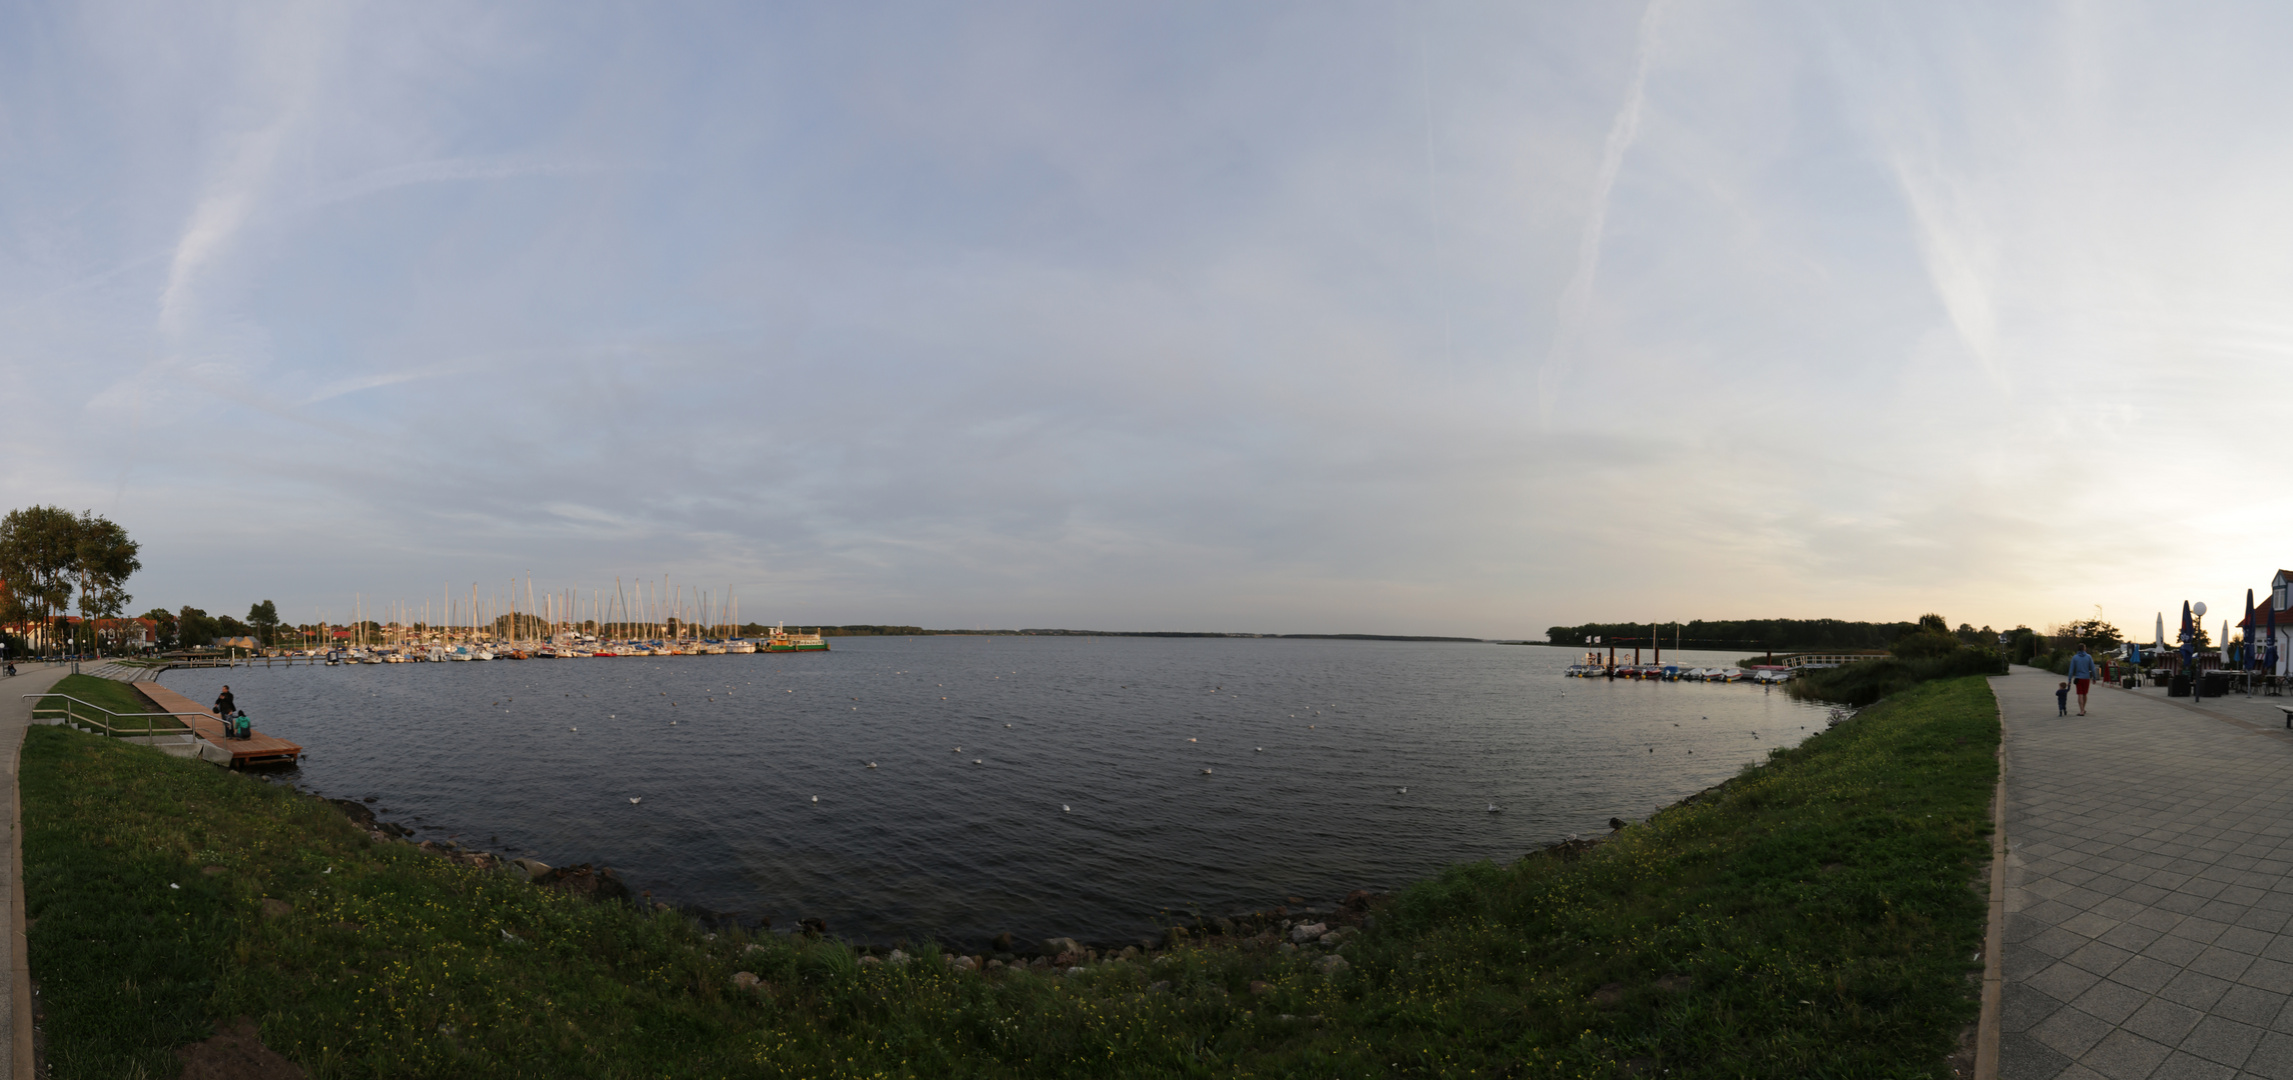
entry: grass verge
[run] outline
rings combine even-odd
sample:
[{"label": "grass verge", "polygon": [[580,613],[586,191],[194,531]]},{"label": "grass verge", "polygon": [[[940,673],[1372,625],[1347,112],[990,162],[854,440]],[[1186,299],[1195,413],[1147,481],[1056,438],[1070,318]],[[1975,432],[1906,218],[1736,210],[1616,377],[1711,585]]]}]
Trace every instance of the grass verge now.
[{"label": "grass verge", "polygon": [[[1329,972],[1323,952],[1218,936],[1149,959],[1095,963],[1076,976],[952,971],[928,943],[907,966],[872,963],[832,940],[703,932],[681,916],[583,901],[366,836],[324,803],[229,772],[53,727],[28,733],[22,778],[33,972],[43,985],[50,1062],[57,1077],[172,1074],[171,1047],[206,1036],[214,1019],[254,1016],[267,1043],[323,1077],[1466,1076],[1935,1077],[1975,1008],[1974,963],[1986,911],[1971,882],[1986,857],[1998,725],[1987,684],[1967,678],[1926,683],[1596,847],[1460,867],[1393,897]],[[763,978],[755,990],[735,987],[740,970]]]},{"label": "grass verge", "polygon": [[[72,674],[64,677],[51,686],[48,696],[41,699],[36,708],[61,710],[66,704],[59,694],[121,714],[156,713],[158,707],[130,685],[116,680],[81,674]],[[171,716],[139,717],[116,720],[125,731],[129,728],[139,730],[148,722],[153,731],[183,731],[184,723]],[[109,723],[115,718],[90,713],[83,709],[78,715]],[[58,714],[41,712],[43,718]]]}]

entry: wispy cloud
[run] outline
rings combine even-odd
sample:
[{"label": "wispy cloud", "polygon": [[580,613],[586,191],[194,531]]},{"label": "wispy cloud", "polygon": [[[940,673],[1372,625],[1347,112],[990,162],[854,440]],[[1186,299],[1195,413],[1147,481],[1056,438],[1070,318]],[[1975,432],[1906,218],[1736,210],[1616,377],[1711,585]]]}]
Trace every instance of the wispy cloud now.
[{"label": "wispy cloud", "polygon": [[1540,419],[1550,427],[1560,390],[1574,367],[1598,271],[1612,197],[1627,156],[1639,133],[1649,71],[1661,26],[1662,0],[1648,0],[1639,22],[1631,73],[1622,102],[1611,122],[1591,188],[1591,196],[1577,246],[1574,269],[1558,300],[1552,336],[1537,382]]}]

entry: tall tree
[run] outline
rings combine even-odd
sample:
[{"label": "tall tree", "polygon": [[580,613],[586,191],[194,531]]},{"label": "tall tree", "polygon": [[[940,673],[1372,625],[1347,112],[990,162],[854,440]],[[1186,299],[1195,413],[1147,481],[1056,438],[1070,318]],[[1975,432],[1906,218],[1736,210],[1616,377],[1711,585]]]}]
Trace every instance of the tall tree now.
[{"label": "tall tree", "polygon": [[133,598],[124,590],[127,579],[141,568],[138,543],[130,538],[123,527],[85,510],[74,524],[74,571],[78,580],[81,615],[92,642],[98,620],[119,618]]},{"label": "tall tree", "polygon": [[254,628],[266,647],[273,644],[280,621],[275,604],[268,599],[250,606],[247,623]]},{"label": "tall tree", "polygon": [[10,511],[0,522],[0,578],[26,618],[38,620],[41,648],[53,648],[52,631],[56,615],[67,608],[73,589],[73,579],[78,557],[78,519],[62,507],[34,506]]},{"label": "tall tree", "polygon": [[216,620],[200,609],[186,605],[179,611],[177,632],[182,645],[186,647],[201,647],[211,645],[218,635],[220,629]]}]

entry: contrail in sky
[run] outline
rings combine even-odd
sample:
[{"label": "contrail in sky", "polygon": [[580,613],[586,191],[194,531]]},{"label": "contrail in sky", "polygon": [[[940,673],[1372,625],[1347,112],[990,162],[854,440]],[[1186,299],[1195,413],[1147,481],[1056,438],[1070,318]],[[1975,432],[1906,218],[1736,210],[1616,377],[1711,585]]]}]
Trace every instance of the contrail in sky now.
[{"label": "contrail in sky", "polygon": [[1610,199],[1625,157],[1637,136],[1649,66],[1660,18],[1661,0],[1649,0],[1638,29],[1634,68],[1624,101],[1613,120],[1593,187],[1591,207],[1581,235],[1576,269],[1559,299],[1553,337],[1538,380],[1538,400],[1541,422],[1549,427],[1558,387],[1571,368],[1597,271]]}]

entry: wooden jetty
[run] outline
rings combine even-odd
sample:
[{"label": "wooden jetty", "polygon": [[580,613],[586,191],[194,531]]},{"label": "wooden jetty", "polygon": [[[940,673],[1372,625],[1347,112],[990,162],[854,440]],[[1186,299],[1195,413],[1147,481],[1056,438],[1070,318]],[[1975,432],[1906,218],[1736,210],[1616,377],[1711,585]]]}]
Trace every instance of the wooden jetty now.
[{"label": "wooden jetty", "polygon": [[[200,756],[233,767],[264,764],[294,764],[304,751],[299,744],[251,730],[247,739],[228,739],[222,722],[206,711],[207,707],[157,682],[133,682],[132,686],[167,712],[198,714],[178,717],[205,743],[200,749]],[[220,759],[218,752],[228,755],[227,760]]]}]

